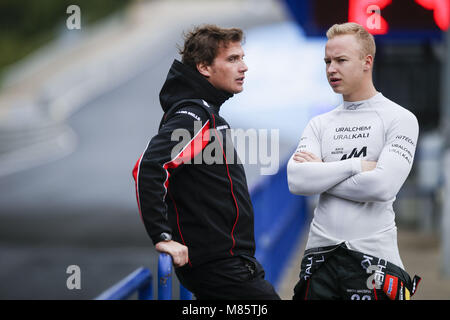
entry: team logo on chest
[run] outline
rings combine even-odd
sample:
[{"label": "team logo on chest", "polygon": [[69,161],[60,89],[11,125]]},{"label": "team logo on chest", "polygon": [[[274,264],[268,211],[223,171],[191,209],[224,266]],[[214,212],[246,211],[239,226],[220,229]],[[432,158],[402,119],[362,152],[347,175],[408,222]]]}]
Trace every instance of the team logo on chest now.
[{"label": "team logo on chest", "polygon": [[366,157],[367,155],[367,146],[363,146],[359,151],[358,148],[354,148],[351,152],[350,154],[344,154],[340,160],[343,160],[353,158],[353,157],[358,158],[362,156],[362,157]]},{"label": "team logo on chest", "polygon": [[334,139],[335,140],[349,140],[363,138],[369,138],[369,131],[371,130],[371,126],[370,125],[368,126],[361,126],[345,127],[341,127],[335,128],[336,135],[335,133],[333,137]]}]

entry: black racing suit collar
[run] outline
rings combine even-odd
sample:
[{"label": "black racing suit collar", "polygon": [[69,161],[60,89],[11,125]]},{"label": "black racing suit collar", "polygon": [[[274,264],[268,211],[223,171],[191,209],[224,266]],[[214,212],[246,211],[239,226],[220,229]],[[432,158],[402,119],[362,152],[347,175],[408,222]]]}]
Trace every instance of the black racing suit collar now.
[{"label": "black racing suit collar", "polygon": [[160,101],[163,111],[165,112],[173,105],[177,102],[184,99],[204,99],[214,111],[218,113],[222,104],[227,100],[233,96],[233,94],[217,89],[202,75],[195,69],[184,64],[175,59],[169,71],[165,82],[160,92]]}]

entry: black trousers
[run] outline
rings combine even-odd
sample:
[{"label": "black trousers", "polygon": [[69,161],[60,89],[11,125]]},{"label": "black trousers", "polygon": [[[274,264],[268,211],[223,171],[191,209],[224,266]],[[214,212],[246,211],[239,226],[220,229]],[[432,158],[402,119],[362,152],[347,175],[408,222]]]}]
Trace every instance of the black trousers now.
[{"label": "black trousers", "polygon": [[415,276],[412,281],[410,276],[401,268],[385,260],[366,254],[348,249],[344,242],[338,245],[306,250],[301,265],[300,279],[294,289],[293,300],[408,300],[415,292],[421,277]]},{"label": "black trousers", "polygon": [[271,284],[265,278],[265,273],[263,267],[254,257],[244,256],[240,255],[226,258],[205,263],[197,267],[191,267],[187,265],[180,268],[175,268],[176,275],[182,284],[195,295],[197,300],[280,300],[280,298]]}]

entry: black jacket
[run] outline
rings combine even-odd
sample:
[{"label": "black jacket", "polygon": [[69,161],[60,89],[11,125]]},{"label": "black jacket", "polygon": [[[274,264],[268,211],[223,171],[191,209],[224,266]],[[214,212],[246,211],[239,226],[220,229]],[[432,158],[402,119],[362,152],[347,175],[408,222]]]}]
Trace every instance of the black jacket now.
[{"label": "black jacket", "polygon": [[[147,148],[136,164],[133,173],[136,183],[136,194],[141,217],[146,229],[154,244],[160,241],[160,234],[164,232],[170,233],[175,241],[185,244],[189,251],[189,266],[195,266],[207,261],[239,254],[254,255],[254,215],[243,166],[238,162],[238,158],[229,134],[229,125],[219,114],[220,106],[233,95],[216,89],[197,71],[175,60],[160,93],[160,101],[165,114],[158,134],[152,138]],[[171,135],[176,129],[185,134],[183,138]],[[211,163],[211,155],[218,160]]]}]

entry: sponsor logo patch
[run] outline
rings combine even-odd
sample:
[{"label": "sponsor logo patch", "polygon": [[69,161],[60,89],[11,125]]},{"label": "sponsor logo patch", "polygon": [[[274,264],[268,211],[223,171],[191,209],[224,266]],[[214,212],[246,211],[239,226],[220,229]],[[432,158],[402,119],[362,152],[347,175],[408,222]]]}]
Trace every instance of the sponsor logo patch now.
[{"label": "sponsor logo patch", "polygon": [[391,300],[395,300],[397,294],[398,282],[398,278],[394,276],[387,274],[386,277],[383,288],[383,290],[386,294]]}]

